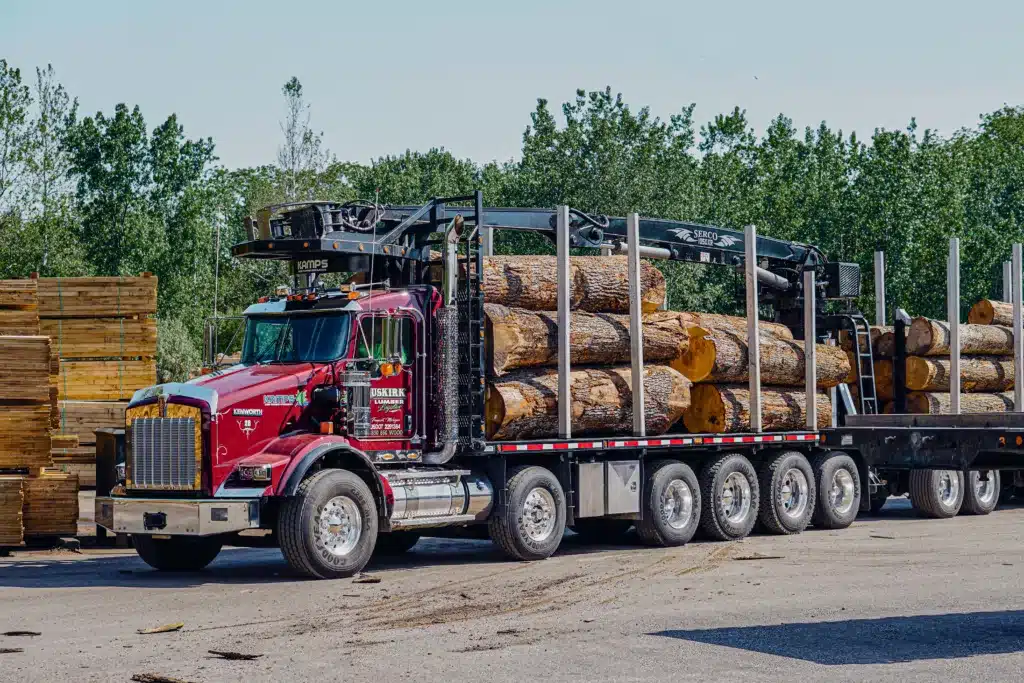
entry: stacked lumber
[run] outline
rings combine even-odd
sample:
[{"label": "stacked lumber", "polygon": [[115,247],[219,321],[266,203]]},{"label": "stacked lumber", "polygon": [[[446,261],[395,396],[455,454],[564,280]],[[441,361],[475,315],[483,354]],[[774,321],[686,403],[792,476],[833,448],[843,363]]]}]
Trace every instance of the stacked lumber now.
[{"label": "stacked lumber", "polygon": [[156,312],[158,279],[148,274],[135,277],[42,278],[38,282],[40,333],[51,337],[60,359],[60,370],[54,386],[60,398],[57,415],[60,435],[78,437],[75,446],[64,444],[54,451],[54,461],[63,467],[77,469],[84,485],[95,479],[95,429],[124,425],[124,404],[137,390],[156,383],[156,347],[157,343]]},{"label": "stacked lumber", "polygon": [[[983,299],[972,307],[968,324],[960,324],[960,409],[962,413],[1004,412],[1012,410],[1014,377],[1012,329],[1000,323],[1007,322],[1007,304]],[[914,414],[949,414],[951,405],[950,386],[951,362],[949,358],[951,330],[948,322],[919,317],[913,320],[907,331],[906,387],[908,391],[906,405],[907,412]],[[889,394],[879,391],[879,399],[893,398],[891,363],[888,374]],[[876,365],[876,380],[880,389],[883,385],[883,376]]]},{"label": "stacked lumber", "polygon": [[44,403],[8,403],[0,406],[0,470],[17,470],[47,467],[52,464],[51,457],[50,406]]},{"label": "stacked lumber", "polygon": [[[646,430],[648,435],[664,434],[671,429],[710,432],[749,430],[745,390],[735,385],[747,380],[746,319],[716,314],[656,310],[664,300],[664,277],[651,264],[641,263],[641,292]],[[486,434],[489,439],[508,440],[553,437],[557,434],[558,342],[556,261],[552,256],[494,257],[485,259],[483,288],[488,329],[486,352],[490,371],[486,397]],[[570,389],[573,435],[609,435],[627,433],[632,429],[632,388],[630,368],[629,292],[625,257],[572,257],[571,262]],[[804,363],[803,346],[784,325],[761,322],[761,380],[769,386],[763,405],[763,427],[770,430],[802,428],[805,422],[803,403]],[[818,345],[818,379],[823,390],[844,381],[851,369],[846,353],[836,346]],[[823,426],[831,414],[827,396],[821,393],[817,399]]]},{"label": "stacked lumber", "polygon": [[49,338],[40,336],[0,336],[0,470],[22,470],[51,466],[51,383],[52,359]]},{"label": "stacked lumber", "polygon": [[0,335],[39,335],[39,320],[37,300],[37,282],[34,278],[26,280],[0,280]]},{"label": "stacked lumber", "polygon": [[23,491],[23,476],[0,475],[0,546],[7,546],[22,545],[24,536],[23,515],[24,496]]},{"label": "stacked lumber", "polygon": [[23,514],[24,534],[29,536],[77,535],[78,503],[78,479],[77,475],[51,470],[45,470],[36,476],[31,476],[24,479],[24,501]]}]

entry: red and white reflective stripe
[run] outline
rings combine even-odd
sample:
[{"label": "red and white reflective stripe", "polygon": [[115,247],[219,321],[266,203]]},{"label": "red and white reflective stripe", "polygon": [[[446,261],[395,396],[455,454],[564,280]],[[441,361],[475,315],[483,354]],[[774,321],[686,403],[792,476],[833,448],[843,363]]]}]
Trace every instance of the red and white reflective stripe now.
[{"label": "red and white reflective stripe", "polygon": [[678,446],[692,445],[696,442],[693,438],[667,438],[663,439],[618,440],[608,441],[608,448],[622,448],[653,447]]},{"label": "red and white reflective stripe", "polygon": [[748,436],[720,437],[705,437],[704,442],[712,444],[758,443],[789,441],[814,441],[818,439],[818,434],[812,433],[804,434],[783,434]]},{"label": "red and white reflective stripe", "polygon": [[603,448],[603,442],[597,441],[595,442],[566,442],[544,443],[514,444],[501,444],[497,446],[498,451],[503,452],[541,451],[562,450],[589,449]]}]

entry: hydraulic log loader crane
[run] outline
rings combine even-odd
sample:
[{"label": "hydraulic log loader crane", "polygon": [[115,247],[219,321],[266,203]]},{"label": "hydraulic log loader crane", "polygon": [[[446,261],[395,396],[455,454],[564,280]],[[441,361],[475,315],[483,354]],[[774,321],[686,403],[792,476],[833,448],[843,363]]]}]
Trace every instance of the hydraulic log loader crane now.
[{"label": "hydraulic log loader crane", "polygon": [[[510,557],[529,561],[549,557],[558,547],[566,528],[608,539],[634,525],[642,539],[657,546],[688,543],[700,523],[717,539],[739,539],[750,532],[760,512],[775,533],[798,533],[811,522],[834,529],[848,526],[868,499],[870,465],[839,425],[847,414],[876,414],[868,323],[848,303],[860,293],[859,266],[830,262],[812,246],[679,221],[593,216],[573,209],[485,209],[480,191],[471,196],[436,199],[420,207],[388,207],[369,202],[316,202],[270,207],[247,222],[248,239],[232,248],[236,258],[287,260],[297,284],[290,293],[262,298],[246,310],[241,362],[186,382],[163,384],[135,392],[126,415],[126,464],[123,480],[96,501],[98,523],[115,532],[131,534],[141,559],[160,570],[197,570],[212,561],[224,544],[249,545],[262,529],[261,542],[277,543],[296,572],[319,578],[347,577],[361,570],[375,553],[405,551],[422,535],[487,534]],[[639,293],[639,257],[736,267],[745,270],[750,349],[751,433],[723,435],[675,433],[648,439],[644,434],[643,400],[634,400],[634,435],[573,438],[569,396],[569,248],[589,248],[628,254],[632,292]],[[547,237],[557,245],[560,336],[559,438],[516,442],[490,441],[485,437],[486,334],[482,285],[484,252],[494,229],[525,231]],[[760,432],[758,312],[764,303],[807,344],[807,395],[815,393],[814,344],[846,328],[865,348],[858,359],[859,402],[840,384],[829,436],[816,429],[815,400],[807,401],[808,429],[781,433]],[[632,296],[633,397],[643,392],[639,296]],[[363,283],[329,289],[322,282],[329,273],[358,273]],[[826,300],[846,301],[845,311],[826,313]]]}]

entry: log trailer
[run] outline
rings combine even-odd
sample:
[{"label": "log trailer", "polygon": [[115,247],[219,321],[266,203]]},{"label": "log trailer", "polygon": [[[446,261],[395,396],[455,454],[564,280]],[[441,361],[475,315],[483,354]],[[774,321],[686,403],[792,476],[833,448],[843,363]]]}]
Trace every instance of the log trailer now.
[{"label": "log trailer", "polygon": [[[602,217],[570,209],[484,209],[482,194],[436,199],[420,207],[384,207],[371,202],[314,202],[270,207],[246,222],[247,239],[231,249],[238,258],[286,260],[295,279],[292,290],[261,299],[246,310],[241,362],[183,383],[162,384],[135,392],[126,413],[125,468],[116,486],[96,499],[96,522],[112,532],[131,534],[140,558],[159,570],[198,570],[213,560],[223,545],[278,544],[292,569],[313,578],[347,577],[361,570],[375,553],[403,553],[423,535],[489,536],[509,558],[538,561],[556,552],[566,528],[599,540],[611,540],[634,526],[641,540],[656,546],[687,544],[698,528],[720,541],[748,535],[759,518],[769,533],[796,534],[809,526],[846,528],[882,485],[874,470],[1002,468],[1023,452],[1024,421],[991,424],[1004,416],[966,416],[948,421],[877,414],[868,323],[850,304],[861,291],[858,265],[830,262],[812,246],[757,236],[753,226],[741,232],[671,220]],[[745,272],[751,396],[749,434],[672,433],[649,438],[645,433],[639,272],[641,257],[736,267]],[[547,237],[557,246],[559,353],[558,438],[523,441],[490,441],[485,437],[486,335],[482,282],[483,260],[495,229],[524,231]],[[570,248],[627,254],[629,264],[633,435],[574,437],[569,393]],[[806,401],[807,430],[768,433],[760,431],[758,313],[765,303],[805,344],[808,398],[816,392],[814,346],[845,329],[859,342],[857,403],[843,384],[833,390],[831,428],[818,430],[815,400]],[[355,273],[358,283],[329,289],[323,281],[331,273]]]}]

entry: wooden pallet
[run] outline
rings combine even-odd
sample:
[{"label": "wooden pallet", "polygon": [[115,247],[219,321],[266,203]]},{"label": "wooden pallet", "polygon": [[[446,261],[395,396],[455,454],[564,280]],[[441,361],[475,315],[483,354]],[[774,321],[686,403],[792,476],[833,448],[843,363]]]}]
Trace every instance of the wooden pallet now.
[{"label": "wooden pallet", "polygon": [[157,313],[157,290],[158,278],[145,274],[139,277],[40,278],[38,284],[39,318],[82,318],[143,316]]}]

